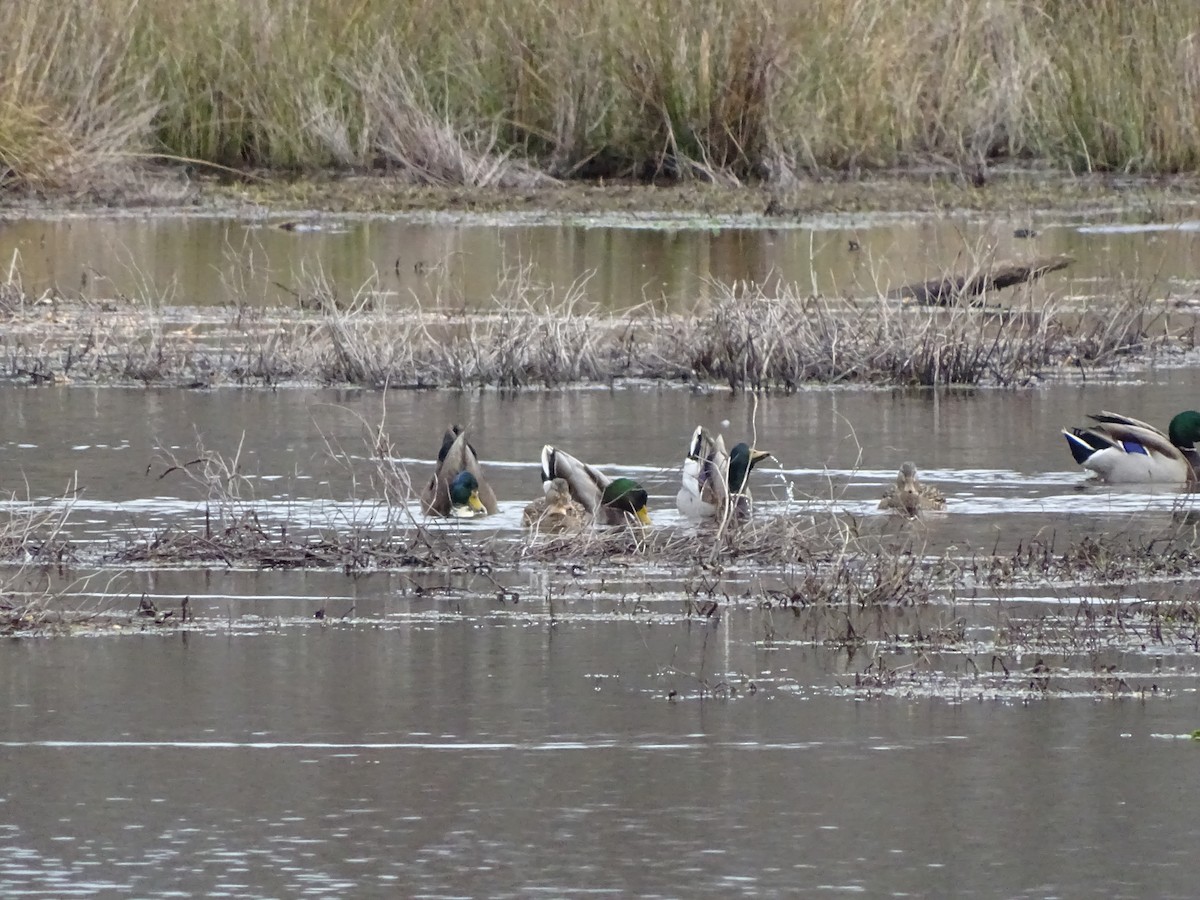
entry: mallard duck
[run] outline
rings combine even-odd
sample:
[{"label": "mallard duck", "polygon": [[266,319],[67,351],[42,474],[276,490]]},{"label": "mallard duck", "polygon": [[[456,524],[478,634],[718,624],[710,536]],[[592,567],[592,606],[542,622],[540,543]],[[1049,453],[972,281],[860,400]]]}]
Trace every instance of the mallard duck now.
[{"label": "mallard duck", "polygon": [[913,518],[922,510],[944,510],[946,501],[938,489],[920,483],[914,463],[905,461],[898,472],[895,483],[884,495],[879,504],[879,509],[899,512]]},{"label": "mallard duck", "polygon": [[495,495],[482,476],[477,455],[473,447],[468,443],[465,430],[457,424],[446,430],[437,458],[436,468],[421,496],[422,506],[427,514],[460,518],[471,518],[495,513],[497,508]]},{"label": "mallard duck", "polygon": [[730,451],[726,451],[722,435],[712,436],[701,425],[694,430],[683,466],[682,486],[677,495],[676,504],[682,514],[695,518],[711,518],[722,514],[728,508],[740,519],[750,514],[750,493],[747,487],[749,473],[756,464],[771,455],[768,451],[753,448],[744,442],[738,444]]},{"label": "mallard duck", "polygon": [[1182,484],[1196,482],[1200,459],[1194,444],[1200,437],[1200,412],[1189,410],[1178,414],[1171,421],[1166,435],[1152,425],[1130,417],[1105,411],[1089,416],[1096,424],[1085,427],[1062,430],[1075,461],[1084,468],[1092,471],[1110,483],[1173,483]]},{"label": "mallard duck", "polygon": [[588,513],[584,507],[572,498],[569,486],[564,478],[554,478],[544,484],[544,496],[528,504],[523,513],[523,523],[525,527],[536,529],[543,532],[556,533],[576,531],[582,528],[586,521]]},{"label": "mallard duck", "polygon": [[633,515],[642,525],[651,525],[647,510],[648,493],[634,480],[626,477],[612,478],[565,452],[546,444],[541,453],[543,483],[559,479],[566,481],[571,497],[585,508],[600,524],[615,525],[626,524]]}]

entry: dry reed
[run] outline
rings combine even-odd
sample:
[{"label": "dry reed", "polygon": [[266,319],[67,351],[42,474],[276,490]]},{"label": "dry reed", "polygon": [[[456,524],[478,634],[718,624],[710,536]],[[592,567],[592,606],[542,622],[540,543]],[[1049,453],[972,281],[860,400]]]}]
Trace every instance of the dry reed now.
[{"label": "dry reed", "polygon": [[1200,8],[1172,0],[1002,3],[994,0],[825,0],[799,5],[781,0],[699,0],[684,7],[664,0],[592,0],[564,5],[538,0],[480,0],[467,4],[270,0],[249,4],[212,0],[170,5],[161,0],[14,0],[0,6],[0,184],[42,190],[81,186],[110,177],[114,163],[151,153],[229,166],[394,168],[417,182],[523,186],[549,176],[698,177],[732,182],[761,177],[785,185],[796,171],[944,161],[973,174],[995,159],[1044,159],[1076,169],[1174,171],[1194,169],[1200,159]]},{"label": "dry reed", "polygon": [[75,560],[75,549],[64,534],[79,486],[72,482],[61,497],[37,504],[29,496],[22,500],[10,494],[0,517],[0,634],[13,634],[26,631],[41,631],[85,623],[98,614],[93,603],[67,608],[64,598],[70,589],[55,589],[53,575]]},{"label": "dry reed", "polygon": [[[965,642],[965,622],[953,600],[1032,583],[1066,588],[1123,585],[1122,602],[1062,601],[1063,610],[1028,621],[1005,611],[1002,599],[995,602],[997,646],[1076,653],[1101,640],[1193,645],[1200,640],[1200,618],[1191,588],[1200,578],[1200,541],[1193,518],[1182,506],[1174,522],[1156,532],[1088,536],[1057,549],[1053,540],[1031,539],[1007,555],[929,548],[920,529],[876,532],[824,501],[734,525],[653,529],[595,529],[573,536],[539,535],[506,538],[485,530],[432,528],[415,515],[413,484],[406,468],[395,461],[383,421],[364,429],[367,456],[329,447],[334,457],[357,469],[353,490],[362,485],[373,497],[325,525],[284,520],[260,504],[241,468],[240,447],[226,455],[199,445],[186,459],[162,450],[158,478],[185,479],[204,507],[203,521],[111,540],[107,546],[78,550],[64,538],[73,490],[58,504],[10,503],[8,524],[0,535],[0,559],[7,575],[0,583],[0,629],[10,633],[89,623],[99,614],[94,603],[68,608],[71,588],[50,588],[45,572],[130,565],[209,565],[257,569],[299,568],[340,570],[348,574],[384,570],[434,570],[475,574],[491,582],[501,599],[511,594],[511,575],[550,565],[575,580],[637,581],[646,570],[678,582],[689,616],[718,618],[723,604],[751,604],[763,611],[771,635],[787,621],[792,640],[842,647],[952,650]],[[1142,599],[1129,586],[1138,582],[1152,586]]]},{"label": "dry reed", "polygon": [[1196,322],[1185,312],[1169,315],[1144,291],[1131,286],[1121,296],[1082,303],[1065,299],[1026,300],[1009,309],[976,306],[920,307],[877,298],[850,300],[806,296],[797,285],[712,284],[709,299],[687,314],[661,313],[647,306],[616,315],[587,305],[580,283],[560,295],[531,281],[528,269],[512,272],[490,304],[474,310],[398,309],[369,283],[343,303],[319,272],[300,295],[302,309],[253,310],[238,303],[225,323],[196,323],[178,315],[165,317],[161,300],[74,304],[56,296],[36,303],[23,295],[15,274],[1,290],[9,320],[0,341],[0,378],[180,385],[314,383],[373,387],[539,388],[630,379],[723,384],[735,390],[791,391],[805,384],[964,385],[1019,386],[1062,371],[1095,369],[1192,348]]}]

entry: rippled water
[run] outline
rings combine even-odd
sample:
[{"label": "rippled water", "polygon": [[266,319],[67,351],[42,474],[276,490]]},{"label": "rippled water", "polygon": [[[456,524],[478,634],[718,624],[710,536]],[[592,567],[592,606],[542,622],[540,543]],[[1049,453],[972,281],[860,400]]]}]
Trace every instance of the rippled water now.
[{"label": "rippled water", "polygon": [[[545,628],[465,615],[454,622],[394,629],[271,630],[254,638],[218,635],[18,642],[4,653],[4,771],[0,876],[6,894],[300,896],[746,895],[841,892],[899,896],[1191,896],[1197,828],[1174,774],[1191,768],[1195,745],[1171,738],[1196,703],[1040,703],[849,702],[806,687],[772,689],[778,673],[805,685],[830,679],[828,654],[810,649],[770,651],[748,644],[737,615],[721,629],[623,624]],[[667,666],[760,672],[764,687],[740,700],[676,703],[663,699]]]},{"label": "rippled water", "polygon": [[[1185,623],[1158,632],[1141,608],[1190,590],[1168,581],[1082,585],[1037,581],[967,592],[879,615],[871,645],[822,644],[843,622],[763,600],[794,587],[789,567],[730,564],[725,572],[682,572],[618,561],[579,569],[530,561],[509,572],[438,569],[359,573],[179,567],[107,568],[69,587],[82,604],[100,601],[126,618],[141,597],[175,611],[186,596],[198,619],[190,628],[96,628],[78,637],[7,640],[0,659],[0,892],[5,896],[747,896],[812,895],[1032,897],[1192,897],[1198,827],[1187,787],[1200,720],[1198,657]],[[399,464],[423,481],[446,424],[469,423],[501,510],[484,522],[439,526],[521,547],[520,511],[539,491],[538,452],[547,441],[646,484],[657,529],[690,534],[672,506],[687,438],[698,423],[774,451],[753,476],[757,519],[853,513],[863,529],[960,562],[1040,541],[1062,545],[1089,534],[1149,534],[1190,509],[1193,497],[1173,491],[1096,487],[1073,464],[1059,430],[1104,407],[1161,423],[1196,403],[1194,369],[1137,370],[1105,383],[1064,381],[1025,391],[814,390],[760,398],[648,385],[542,392],[184,391],[50,386],[0,389],[3,513],[71,507],[66,531],[86,560],[118,542],[203,523],[205,492],[181,471],[158,477],[203,448],[238,457],[244,496],[268,527],[335,529],[398,522],[371,487],[368,429],[384,423]],[[406,254],[433,257],[527,236],[468,222],[403,237],[411,224],[351,222],[345,234],[305,234],[210,220],[174,231],[178,254],[242,227],[274,255],[277,240],[318,248],[359,240],[348,280],[390,240]],[[759,263],[728,235],[581,232],[561,238],[577,254],[532,253],[558,283],[602,254],[678,251],[683,262],[653,276],[693,290],[699,258],[722,259],[702,273],[739,278]],[[948,496],[946,513],[901,525],[877,512],[878,497],[906,458]],[[91,220],[25,223],[0,239],[54,243],[73,233],[95,258]],[[1056,648],[1055,631],[1122,601],[1121,626]],[[737,239],[778,242],[761,263],[807,267],[807,235],[783,231]],[[619,304],[643,283],[614,262],[591,283]],[[114,247],[132,247],[165,223],[122,219],[107,232]],[[147,237],[146,246],[192,290],[203,272]],[[1124,239],[1065,226],[1044,229],[1048,251],[1080,249],[1051,241]],[[1162,236],[1180,273],[1188,269],[1190,231]],[[962,634],[946,647],[888,638],[940,629]],[[47,272],[63,279],[72,255],[46,249]],[[1040,634],[1037,654],[999,637]],[[870,240],[915,241],[883,223]],[[690,601],[711,595],[721,602],[715,615]],[[820,252],[845,252],[836,232]]]},{"label": "rippled water", "polygon": [[[1114,650],[1057,671],[1051,700],[1030,693],[1029,658],[1008,657],[1009,678],[983,656],[926,654],[901,651],[881,657],[902,685],[874,702],[854,685],[873,659],[811,645],[811,632],[790,614],[730,603],[715,622],[688,614],[678,582],[611,571],[599,581],[533,566],[505,578],[521,599],[497,600],[492,576],[463,573],[259,573],[178,569],[117,572],[119,589],[172,609],[187,595],[203,626],[193,632],[10,642],[0,656],[0,757],[11,776],[0,796],[0,882],[6,894],[508,896],[597,894],[673,896],[844,892],[944,896],[1190,896],[1197,826],[1173,778],[1195,754],[1185,735],[1200,722],[1195,654],[1162,647]],[[756,471],[760,513],[803,513],[817,496],[872,520],[878,495],[900,461],[911,457],[949,497],[946,514],[927,518],[923,541],[989,551],[1040,534],[1143,528],[1168,519],[1178,494],[1087,487],[1056,429],[1101,406],[1133,410],[1157,422],[1191,401],[1192,373],[1176,369],[1143,383],[1051,387],[1029,393],[826,391],[753,399],[655,388],[497,396],[399,393],[386,397],[389,430],[405,465],[427,472],[442,422],[471,421],[502,511],[481,526],[515,541],[521,505],[537,492],[536,453],[547,440],[644,479],[659,527],[686,528],[670,507],[683,447],[696,422],[747,435],[777,453],[781,468]],[[55,494],[78,472],[75,526],[81,541],[200,520],[203,503],[183,478],[158,479],[157,446],[240,451],[261,508],[282,520],[338,522],[370,514],[327,446],[363,456],[363,425],[384,415],[380,394],[330,391],[188,392],[49,388],[3,392],[3,454],[35,499]],[[1008,594],[1005,616],[1037,619],[1080,593],[1052,588]],[[976,630],[994,626],[993,600],[958,603]],[[925,678],[904,689],[904,673],[924,665],[947,672],[945,686]],[[1105,702],[1101,662],[1127,685]],[[762,587],[784,577],[741,573],[727,584]],[[948,613],[921,612],[927,627]]]},{"label": "rippled water", "polygon": [[394,444],[395,459],[420,483],[428,476],[443,428],[453,422],[467,423],[500,500],[500,515],[467,527],[518,533],[522,508],[540,491],[539,456],[543,443],[552,443],[614,472],[630,472],[649,488],[655,521],[668,527],[685,524],[673,508],[687,439],[698,423],[734,439],[753,438],[776,456],[755,470],[756,507],[768,514],[802,511],[815,499],[868,516],[901,462],[910,458],[950,498],[946,517],[930,517],[929,530],[949,529],[957,539],[979,544],[1023,536],[1032,527],[1070,524],[1075,514],[1117,518],[1173,509],[1182,499],[1176,490],[1096,487],[1073,463],[1059,430],[1102,408],[1130,411],[1164,425],[1176,411],[1195,405],[1193,370],[1170,369],[1115,383],[1051,386],[1029,391],[818,390],[757,398],[653,386],[526,393],[518,395],[294,390],[185,392],[170,390],[52,387],[6,390],[0,418],[0,448],[18,477],[6,485],[19,499],[59,495],[77,475],[80,489],[74,503],[82,538],[93,523],[98,537],[118,528],[161,523],[202,512],[201,490],[179,471],[161,479],[169,453],[182,462],[196,457],[198,445],[238,459],[248,485],[246,499],[279,518],[314,521],[365,514],[376,501],[365,484],[351,485],[369,461],[368,429],[383,423]]}]

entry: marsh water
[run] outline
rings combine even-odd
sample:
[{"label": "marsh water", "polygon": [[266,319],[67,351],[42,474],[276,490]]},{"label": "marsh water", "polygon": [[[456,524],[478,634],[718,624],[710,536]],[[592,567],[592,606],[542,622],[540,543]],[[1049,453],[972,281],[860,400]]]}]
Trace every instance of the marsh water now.
[{"label": "marsh water", "polygon": [[[9,639],[0,651],[0,893],[6,896],[175,896],[650,897],[818,895],[1032,897],[1194,897],[1196,744],[1184,738],[1200,725],[1198,654],[1184,640],[1098,641],[1050,655],[1051,690],[1029,688],[1033,656],[982,649],[1000,620],[1041,623],[1091,604],[1150,601],[1178,587],[1169,581],[973,589],[897,615],[901,631],[965,620],[967,640],[954,652],[836,647],[817,641],[802,619],[758,602],[767,591],[793,589],[787,566],[683,574],[625,561],[583,569],[531,561],[512,570],[255,571],[226,567],[104,567],[69,588],[80,600],[133,611],[142,595],[172,610],[187,596],[197,619],[192,628],[96,629],[71,637]],[[810,517],[834,508],[900,544],[961,560],[1095,534],[1144,534],[1189,513],[1190,494],[1094,486],[1073,465],[1059,429],[1102,407],[1161,423],[1197,402],[1194,368],[1135,369],[1105,380],[1060,378],[1026,391],[812,390],[760,398],[653,384],[526,393],[370,392],[309,389],[188,391],[52,386],[1,389],[0,444],[10,508],[71,508],[65,529],[86,559],[118,541],[204,525],[206,490],[171,464],[210,449],[238,459],[242,495],[272,528],[343,529],[397,520],[370,483],[371,429],[385,427],[398,465],[423,480],[445,424],[467,421],[502,508],[496,518],[444,527],[521,546],[520,510],[539,491],[538,452],[548,442],[645,483],[656,528],[692,533],[672,507],[687,435],[700,423],[775,453],[754,475],[755,517]],[[745,243],[767,248],[766,269],[809,274],[809,235],[588,228],[521,228],[477,225],[452,252],[473,261],[472,239],[542,248],[525,254],[555,284],[607,261],[618,282],[588,281],[599,302],[619,307],[649,283],[674,282],[682,297],[705,277],[746,277]],[[46,235],[43,278],[60,279],[98,249],[59,253],[56,234],[94,232],[131,255],[125,271],[177,277],[180,294],[218,303],[224,257],[214,248],[184,264],[215,222],[112,219],[10,222],[0,239]],[[1106,278],[1127,258],[1142,267],[1168,243],[1173,279],[1190,275],[1191,231],[1093,233],[1063,226],[1048,251],[1081,253],[1092,240],[1126,247],[1105,256]],[[877,512],[878,497],[906,458],[948,496],[947,512],[900,524]],[[353,224],[411,247],[426,239],[447,257],[447,224]],[[858,231],[863,248],[901,269],[900,230],[919,226],[885,223]],[[688,579],[722,604],[719,616],[694,615]],[[272,244],[270,269],[296,271],[319,255],[287,257]],[[335,242],[345,235],[270,231],[271,240]],[[171,236],[150,253],[129,236],[140,229]],[[863,674],[899,672],[886,690],[862,690]],[[361,244],[345,259],[347,284],[362,276]],[[498,256],[480,268],[479,292],[497,277]],[[846,230],[820,238],[843,254]],[[582,247],[574,262],[558,261],[563,246]],[[649,274],[626,272],[642,252]],[[646,247],[682,244],[678,257]]]},{"label": "marsh water", "polygon": [[500,283],[519,278],[560,298],[573,294],[602,307],[619,310],[647,302],[670,309],[689,309],[717,282],[796,283],[804,290],[829,295],[865,296],[998,260],[1067,254],[1076,260],[1066,272],[1050,276],[1049,285],[1096,293],[1125,288],[1131,281],[1169,295],[1192,292],[1200,260],[1200,221],[1130,222],[1116,214],[1015,213],[1005,217],[960,215],[919,219],[904,215],[825,215],[810,217],[576,217],[479,215],[313,218],[136,216],[44,218],[5,222],[0,229],[0,261],[19,270],[27,289],[106,299],[119,296],[156,303],[216,306],[238,303],[292,305],[317,283],[331,287],[344,302],[366,286],[404,306],[485,308]]}]

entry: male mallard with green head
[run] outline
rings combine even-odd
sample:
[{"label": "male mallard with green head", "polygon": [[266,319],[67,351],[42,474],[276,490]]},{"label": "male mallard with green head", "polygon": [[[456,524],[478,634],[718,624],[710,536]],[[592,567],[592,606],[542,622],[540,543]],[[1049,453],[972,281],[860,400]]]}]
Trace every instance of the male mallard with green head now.
[{"label": "male mallard with green head", "polygon": [[683,466],[682,486],[676,497],[676,506],[683,515],[695,518],[709,518],[724,514],[727,509],[740,519],[750,514],[751,500],[747,485],[749,474],[755,465],[771,455],[768,451],[753,448],[743,441],[727,452],[721,435],[711,436],[701,425],[694,430]]},{"label": "male mallard with green head", "polygon": [[600,524],[621,525],[635,519],[643,525],[651,525],[647,510],[648,495],[638,482],[626,477],[612,478],[565,452],[547,444],[541,454],[543,484],[562,478],[567,484],[571,497],[585,508]]},{"label": "male mallard with green head", "polygon": [[446,431],[437,457],[436,468],[421,496],[422,507],[427,514],[459,518],[471,518],[495,513],[497,508],[496,498],[491,488],[483,479],[475,450],[467,441],[465,430],[455,424]]},{"label": "male mallard with green head", "polygon": [[926,510],[944,510],[946,501],[938,489],[920,483],[914,463],[905,461],[902,465],[897,475],[895,483],[884,495],[879,504],[879,509],[899,512],[911,518],[917,516],[919,512]]},{"label": "male mallard with green head", "polygon": [[1196,482],[1200,459],[1194,443],[1200,439],[1200,412],[1190,410],[1177,414],[1171,421],[1166,435],[1148,423],[1126,416],[1105,411],[1089,416],[1095,424],[1080,428],[1063,429],[1064,434],[1076,462],[1111,483],[1163,483],[1188,484]]}]

